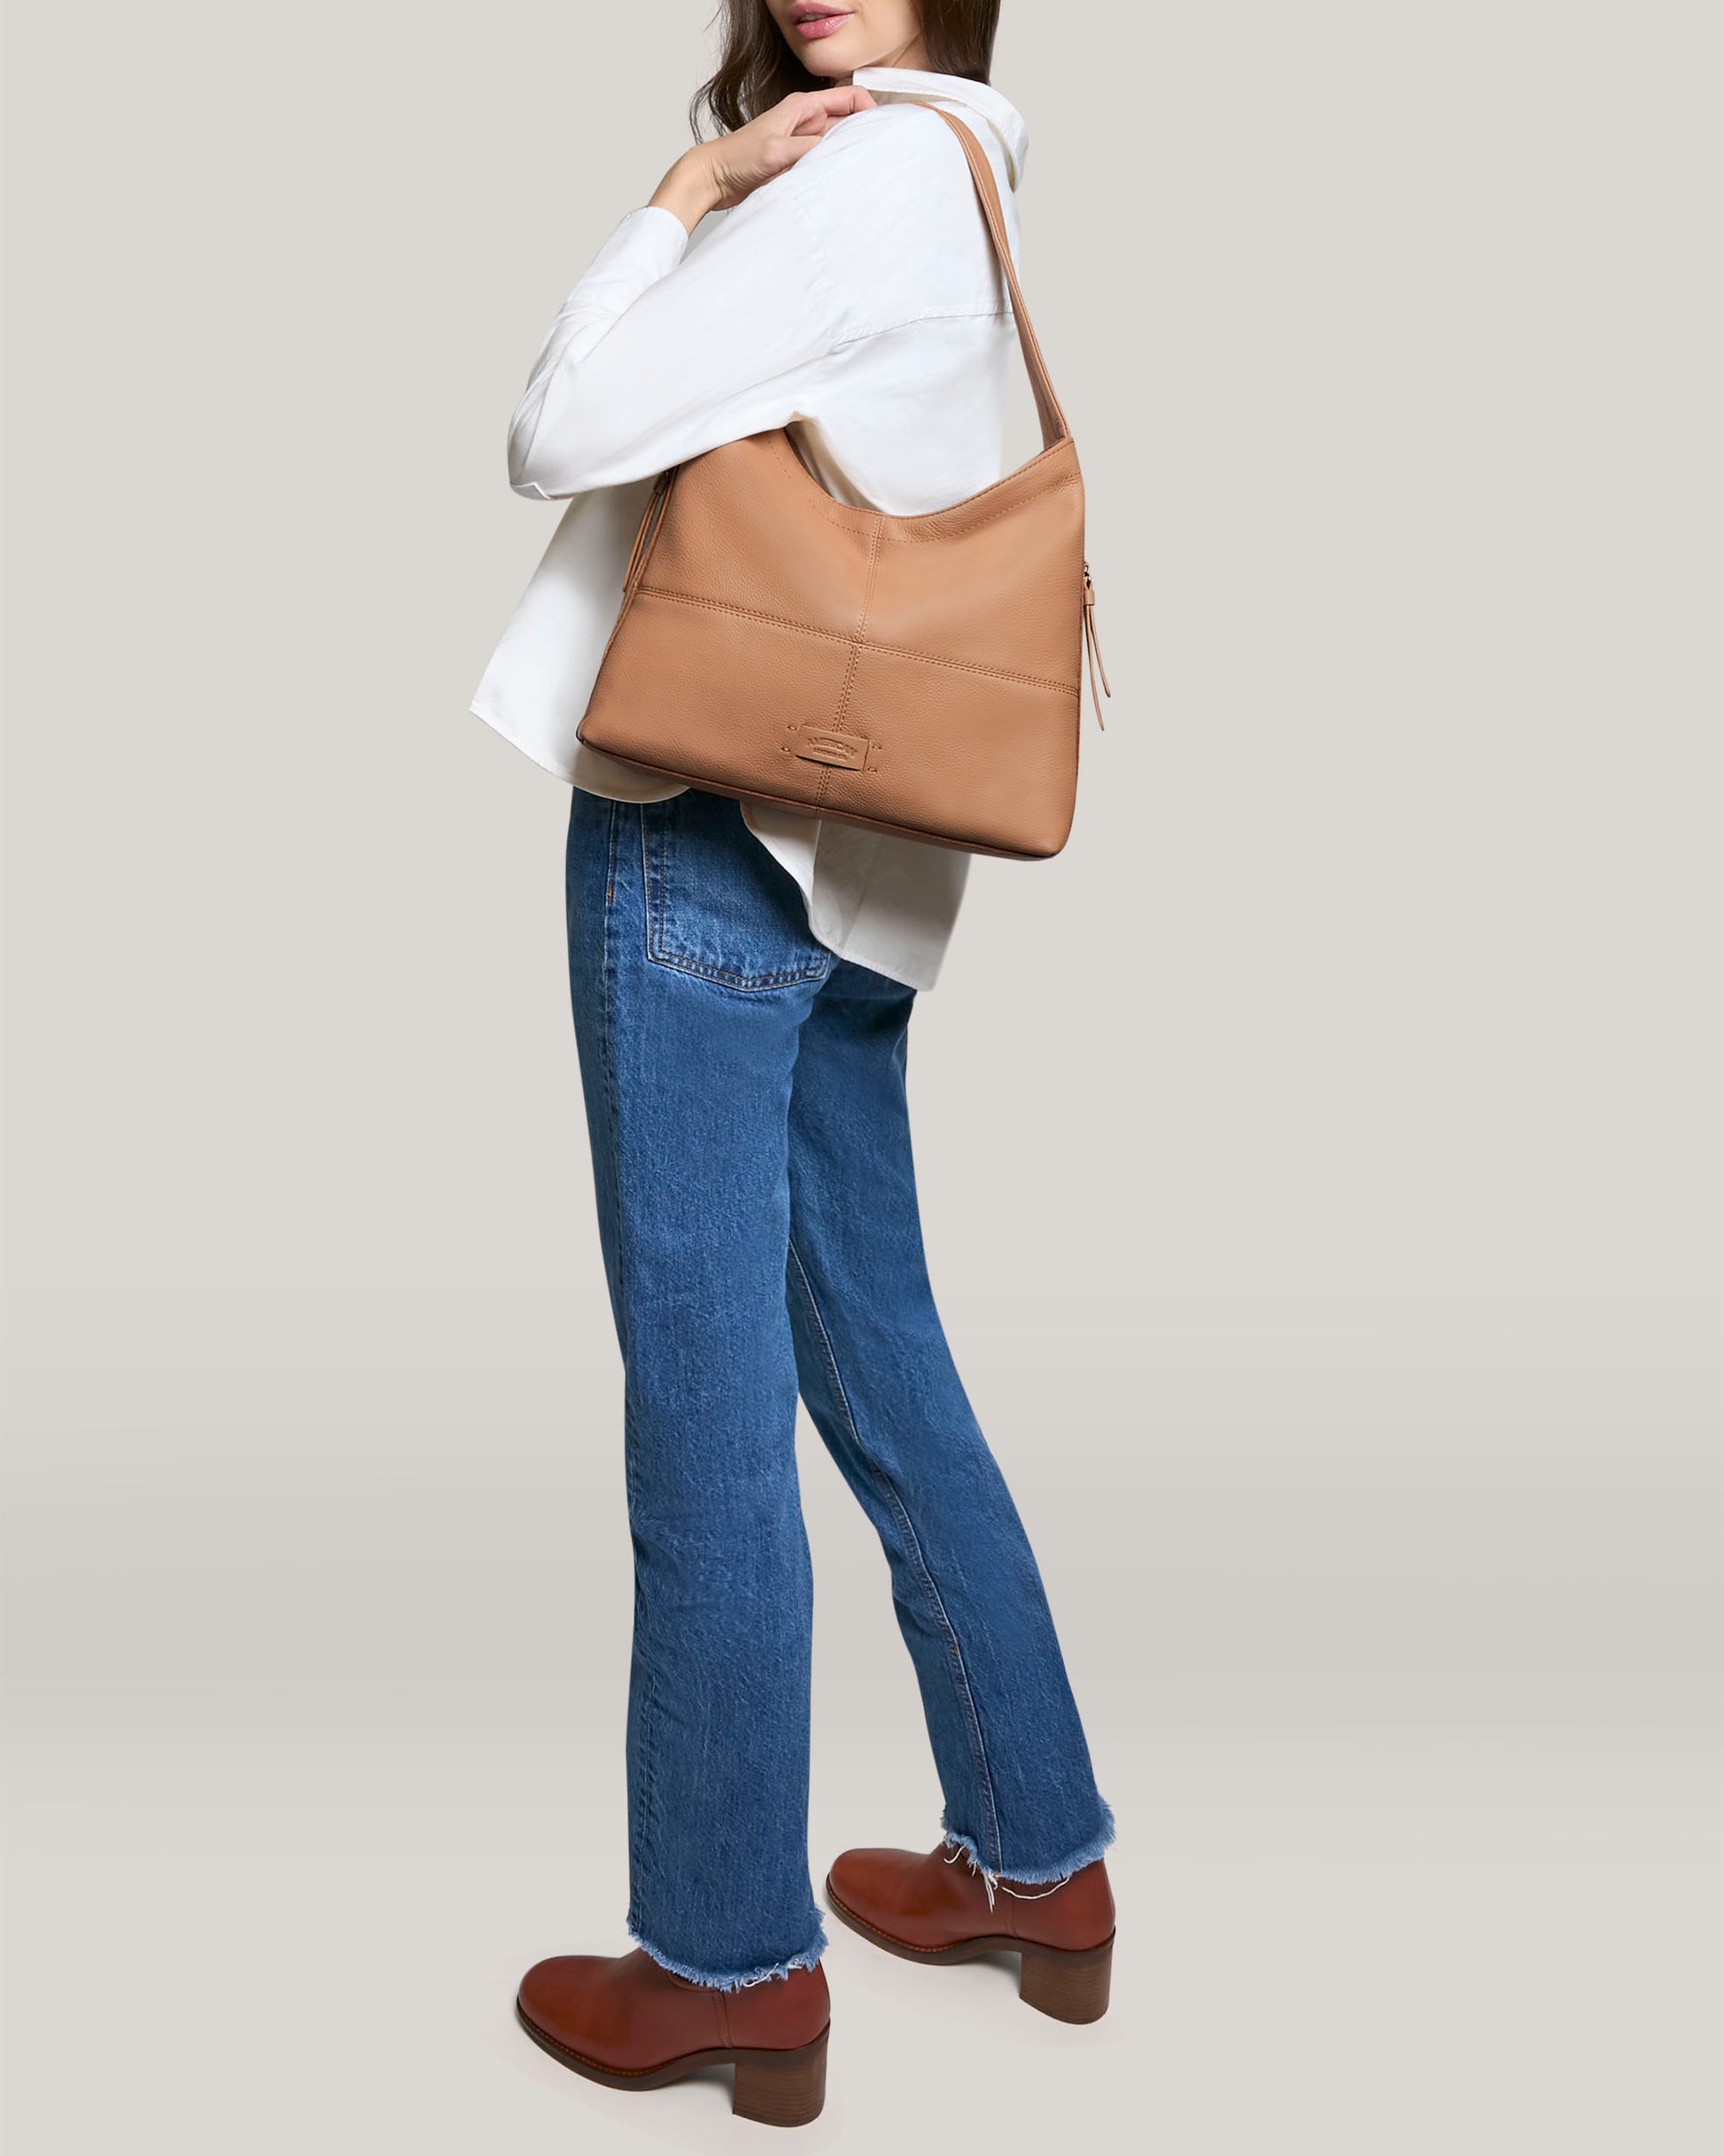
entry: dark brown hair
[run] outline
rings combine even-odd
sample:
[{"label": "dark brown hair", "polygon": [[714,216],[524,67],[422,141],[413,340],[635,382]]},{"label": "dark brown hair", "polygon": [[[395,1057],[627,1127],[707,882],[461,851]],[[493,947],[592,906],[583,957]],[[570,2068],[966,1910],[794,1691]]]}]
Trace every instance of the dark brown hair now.
[{"label": "dark brown hair", "polygon": [[[792,51],[763,0],[723,0],[724,48],[718,71],[695,94],[688,110],[691,127],[698,141],[703,115],[710,115],[725,132],[740,128],[792,92],[831,87],[829,79],[809,73]],[[1001,0],[920,0],[921,34],[928,70],[987,83]]]}]

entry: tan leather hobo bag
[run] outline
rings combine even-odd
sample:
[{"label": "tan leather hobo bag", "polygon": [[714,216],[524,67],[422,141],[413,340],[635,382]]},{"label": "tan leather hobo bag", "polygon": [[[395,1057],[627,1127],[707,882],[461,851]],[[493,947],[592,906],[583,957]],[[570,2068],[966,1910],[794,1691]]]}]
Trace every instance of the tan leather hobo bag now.
[{"label": "tan leather hobo bag", "polygon": [[725,444],[660,476],[637,533],[619,611],[579,735],[591,747],[694,787],[983,853],[1029,860],[1057,854],[1068,837],[1076,802],[1083,646],[1098,672],[1080,463],[1022,302],[988,158],[963,123],[941,111],[963,146],[1006,284],[1042,424],[1043,452],[992,486],[944,510],[903,518],[837,502],[816,482],[781,428]]}]

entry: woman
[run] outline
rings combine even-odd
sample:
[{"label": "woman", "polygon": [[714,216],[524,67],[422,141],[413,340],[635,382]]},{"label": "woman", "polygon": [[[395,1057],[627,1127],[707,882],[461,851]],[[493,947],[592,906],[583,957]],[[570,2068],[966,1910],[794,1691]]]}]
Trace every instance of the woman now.
[{"label": "woman", "polygon": [[648,484],[659,471],[729,440],[790,424],[804,459],[833,495],[905,515],[945,507],[998,479],[1013,324],[961,145],[926,105],[958,114],[990,157],[1013,241],[1026,128],[987,78],[998,0],[731,0],[726,57],[702,97],[728,132],[680,156],[647,206],[626,214],[558,315],[510,429],[510,483],[528,496],[575,499],[476,697],[474,709],[575,787],[566,865],[571,986],[607,1276],[625,1364],[626,1489],[637,1577],[627,1740],[633,1954],[559,1958],[529,1971],[518,2003],[526,2031],[569,2066],[617,2087],[656,2087],[712,2061],[734,2060],[737,2111],[792,2125],[820,2109],[829,2009],[806,1847],[812,1584],[792,1450],[798,1393],[884,1545],[945,1797],[944,1842],[931,1852],[848,1850],[830,1869],[833,1912],[889,1952],[947,1961],[1008,1945],[1022,1953],[1022,1996],[1061,2019],[1093,2020],[1105,2009],[1114,1919],[1102,1853],[1112,1838],[1032,1553],[945,1347],[924,1268],[905,1100],[905,1033],[916,990],[932,985],[962,891],[963,854],[666,785],[575,742]]}]

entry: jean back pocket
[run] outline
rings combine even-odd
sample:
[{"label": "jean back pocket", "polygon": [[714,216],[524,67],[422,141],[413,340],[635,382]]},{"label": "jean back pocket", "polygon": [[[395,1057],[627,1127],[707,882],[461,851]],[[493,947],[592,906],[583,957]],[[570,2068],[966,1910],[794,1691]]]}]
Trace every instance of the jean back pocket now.
[{"label": "jean back pocket", "polygon": [[642,805],[648,955],[657,962],[740,990],[761,990],[824,978],[835,961],[808,930],[804,897],[796,882],[748,828],[739,802],[691,789],[664,801]]}]

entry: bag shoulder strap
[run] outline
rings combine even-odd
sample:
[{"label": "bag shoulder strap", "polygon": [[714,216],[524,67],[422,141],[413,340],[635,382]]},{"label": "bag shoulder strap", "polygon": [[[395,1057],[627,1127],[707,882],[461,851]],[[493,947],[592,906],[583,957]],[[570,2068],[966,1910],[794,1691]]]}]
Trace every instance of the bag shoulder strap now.
[{"label": "bag shoulder strap", "polygon": [[1036,400],[1044,448],[1070,437],[1070,431],[1055,393],[1029,319],[1014,268],[996,183],[989,160],[973,131],[953,114],[936,105],[928,105],[956,134],[967,160],[995,252],[1009,291],[1022,354]]}]

